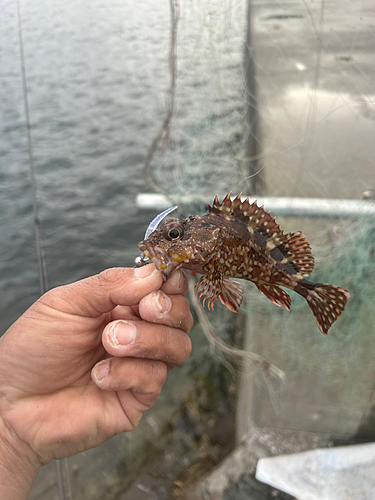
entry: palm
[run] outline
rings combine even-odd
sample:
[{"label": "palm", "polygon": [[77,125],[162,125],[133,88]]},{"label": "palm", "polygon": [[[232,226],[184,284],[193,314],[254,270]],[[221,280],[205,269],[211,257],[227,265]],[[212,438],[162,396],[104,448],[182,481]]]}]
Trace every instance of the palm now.
[{"label": "palm", "polygon": [[[154,404],[165,380],[167,369],[181,364],[190,353],[191,344],[186,334],[193,324],[187,301],[183,296],[187,291],[186,276],[176,274],[163,284],[161,275],[150,265],[137,272],[132,269],[113,269],[76,283],[52,290],[43,296],[0,338],[0,418],[12,432],[15,447],[29,446],[43,464],[55,458],[61,458],[93,447],[119,433],[133,429],[138,423],[144,411]],[[132,342],[112,343],[115,329],[126,328],[135,331]],[[100,368],[105,369],[102,377]],[[164,313],[165,304],[169,305]]]},{"label": "palm", "polygon": [[[91,318],[69,315],[43,307],[34,314],[31,322],[27,314],[18,321],[26,323],[17,341],[17,351],[13,348],[7,361],[13,365],[12,378],[9,382],[13,398],[17,400],[16,409],[11,417],[15,431],[38,452],[38,441],[45,447],[45,440],[53,435],[53,441],[58,443],[49,452],[50,456],[41,456],[42,461],[48,461],[53,458],[60,458],[97,445],[112,436],[124,430],[131,430],[137,422],[131,422],[124,412],[124,400],[132,406],[138,407],[140,419],[143,407],[130,390],[121,392],[121,400],[117,392],[102,391],[92,382],[91,373],[93,366],[107,355],[101,342],[103,327],[114,318],[137,319],[132,309],[127,307],[117,308],[112,312]],[[48,315],[49,319],[45,331],[40,330],[40,318]],[[50,336],[51,330],[55,332],[52,338],[52,344],[44,342],[45,337]],[[68,436],[75,436],[76,448],[68,442]],[[36,410],[31,421],[27,417],[31,407]],[[33,359],[37,357],[39,368],[35,373]],[[40,333],[35,337],[36,326]],[[7,370],[7,366],[2,365],[1,370]],[[91,439],[95,434],[96,440]],[[27,352],[27,359],[23,354]],[[8,335],[12,333],[11,328]],[[55,435],[61,432],[60,436]]]}]

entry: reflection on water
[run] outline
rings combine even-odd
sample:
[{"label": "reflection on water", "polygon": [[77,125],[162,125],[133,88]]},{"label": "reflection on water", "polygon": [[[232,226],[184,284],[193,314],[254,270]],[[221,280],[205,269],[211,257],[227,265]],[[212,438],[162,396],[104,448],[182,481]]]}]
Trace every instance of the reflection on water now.
[{"label": "reflection on water", "polygon": [[[146,153],[165,115],[165,97],[169,82],[168,68],[169,20],[169,3],[139,2],[66,2],[63,7],[40,0],[22,3],[23,31],[35,160],[37,171],[43,241],[49,286],[53,287],[95,273],[109,266],[131,265],[138,252],[136,246],[153,214],[139,214],[134,202],[136,192],[147,189],[141,173]],[[229,137],[241,132],[242,92],[241,74],[243,18],[241,8],[226,13],[226,4],[215,3],[224,14],[219,24],[211,21],[207,27],[205,8],[196,3],[181,8],[179,81],[171,150],[163,150],[164,156],[155,157],[155,167],[160,173],[164,186],[174,194],[187,189],[213,192],[220,181],[233,178],[229,155],[243,146]],[[0,118],[1,122],[0,148],[2,187],[0,194],[0,232],[2,236],[2,259],[0,264],[1,332],[38,296],[38,285],[22,94],[17,26],[13,1],[5,0],[0,27],[9,43],[2,50]]]}]

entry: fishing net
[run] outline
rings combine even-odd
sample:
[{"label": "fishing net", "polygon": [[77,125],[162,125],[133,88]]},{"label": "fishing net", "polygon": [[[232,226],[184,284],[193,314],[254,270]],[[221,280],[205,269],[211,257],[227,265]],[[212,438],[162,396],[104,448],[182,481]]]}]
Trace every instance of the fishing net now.
[{"label": "fishing net", "polygon": [[[275,307],[250,284],[246,286],[245,302],[241,309],[247,316],[245,324],[237,323],[247,339],[244,344],[256,357],[244,359],[242,369],[251,371],[243,386],[248,387],[249,380],[256,385],[257,418],[251,414],[243,432],[258,419],[257,424],[350,434],[355,433],[371,397],[373,374],[367,370],[357,371],[359,365],[371,366],[374,326],[373,299],[374,222],[372,218],[344,218],[339,214],[345,199],[373,197],[372,159],[375,152],[372,137],[374,130],[374,100],[368,81],[373,68],[366,64],[362,50],[366,43],[373,47],[372,15],[363,17],[362,12],[369,12],[367,2],[348,4],[339,13],[333,5],[327,7],[324,3],[288,2],[269,4],[227,1],[180,5],[178,35],[174,39],[174,87],[168,98],[174,100],[174,113],[168,125],[168,142],[164,141],[147,167],[147,173],[165,195],[182,206],[181,215],[203,212],[202,200],[211,201],[216,193],[222,196],[229,191],[258,195],[338,199],[336,218],[277,218],[285,232],[301,230],[308,236],[317,263],[312,278],[316,281],[336,283],[350,290],[351,298],[344,315],[332,328],[327,338],[321,338],[304,299],[292,293],[292,313]],[[219,346],[234,318],[222,318],[216,311],[200,318],[204,329],[219,358],[242,356],[235,348],[231,353],[226,340]],[[335,417],[347,408],[352,403],[341,426],[336,424]],[[238,36],[249,32],[240,44]],[[274,387],[273,376],[280,380]],[[246,400],[246,388],[241,396]]]},{"label": "fishing net", "polygon": [[[272,212],[285,232],[301,230],[307,235],[317,262],[311,280],[334,283],[347,289],[352,294],[344,313],[325,338],[319,331],[304,299],[291,291],[292,307],[290,313],[272,304],[250,283],[244,283],[245,299],[237,316],[216,303],[214,312],[194,311],[193,358],[170,377],[159,401],[135,433],[119,437],[97,449],[69,459],[69,474],[73,491],[83,499],[113,499],[124,493],[138,477],[162,478],[162,483],[140,483],[139,490],[160,496],[174,485],[170,498],[184,498],[179,488],[190,481],[179,475],[182,468],[197,464],[187,475],[197,480],[222,459],[234,443],[229,437],[224,445],[214,434],[233,427],[236,406],[239,439],[254,426],[284,427],[351,436],[364,427],[373,436],[374,431],[368,424],[374,412],[374,293],[375,224],[373,216],[340,217],[340,209],[347,199],[374,198],[373,160],[375,156],[374,43],[375,12],[372,0],[345,2],[211,0],[116,2],[96,0],[92,2],[68,2],[63,13],[58,2],[23,3],[25,53],[29,80],[32,128],[39,188],[40,216],[49,286],[70,282],[110,266],[133,265],[146,226],[159,210],[141,212],[134,202],[137,192],[165,193],[171,205],[179,204],[179,216],[202,213],[217,193],[220,199],[229,191],[254,196],[338,199],[336,217],[288,217]],[[2,62],[11,69],[0,76],[5,91],[0,110],[5,121],[0,142],[0,158],[15,166],[9,178],[0,172],[3,189],[1,222],[14,221],[4,245],[1,290],[5,326],[39,294],[33,258],[33,234],[23,226],[31,225],[33,216],[26,180],[26,145],[19,145],[21,85],[8,79],[19,71],[17,26],[11,1],[4,2],[10,53],[0,47]],[[59,495],[53,469],[46,468],[29,499],[46,500]],[[20,298],[20,286],[30,292],[26,299]],[[12,111],[2,110],[12,101]],[[26,247],[26,257],[18,258]]]},{"label": "fishing net", "polygon": [[[246,308],[249,314],[247,348],[257,351],[285,372],[285,383],[275,388],[264,377],[257,375],[251,403],[257,405],[257,413],[244,415],[240,427],[244,434],[255,424],[270,427],[278,427],[328,433],[336,436],[355,435],[370,413],[374,382],[372,355],[374,344],[374,312],[371,305],[374,298],[374,222],[364,225],[358,222],[342,221],[327,228],[312,227],[311,221],[305,221],[319,245],[312,247],[317,260],[313,276],[315,281],[339,283],[350,291],[351,296],[344,315],[331,328],[326,338],[321,338],[304,299],[292,293],[292,305],[290,314],[265,302],[263,298],[248,286]],[[244,381],[241,404],[249,410],[246,393],[248,386]],[[244,377],[248,384],[251,379],[254,383],[254,375]],[[269,396],[264,396],[268,389]]]},{"label": "fishing net", "polygon": [[[244,437],[254,426],[277,427],[328,433],[333,435],[354,436],[362,427],[371,435],[367,422],[373,418],[374,373],[371,353],[374,349],[374,217],[344,217],[339,213],[346,199],[373,198],[372,158],[375,152],[371,137],[374,132],[374,99],[368,82],[373,67],[365,63],[364,45],[373,46],[373,14],[363,17],[369,6],[366,2],[346,5],[344,11],[323,3],[287,2],[268,5],[261,3],[210,2],[206,5],[182,5],[174,53],[178,77],[168,98],[174,99],[174,114],[168,126],[168,142],[159,148],[147,168],[147,174],[170,200],[180,204],[182,216],[203,212],[202,200],[211,201],[216,193],[223,196],[228,192],[270,196],[338,199],[336,217],[277,217],[284,231],[303,230],[311,243],[316,263],[312,277],[314,281],[335,283],[349,290],[351,297],[343,317],[332,327],[327,338],[321,336],[304,299],[292,292],[292,309],[290,313],[274,306],[250,284],[245,284],[245,298],[240,317],[236,319],[224,312],[205,313],[197,308],[201,326],[218,360],[231,370],[241,370],[238,406],[238,438]],[[239,33],[247,33],[246,40],[234,45]]]}]

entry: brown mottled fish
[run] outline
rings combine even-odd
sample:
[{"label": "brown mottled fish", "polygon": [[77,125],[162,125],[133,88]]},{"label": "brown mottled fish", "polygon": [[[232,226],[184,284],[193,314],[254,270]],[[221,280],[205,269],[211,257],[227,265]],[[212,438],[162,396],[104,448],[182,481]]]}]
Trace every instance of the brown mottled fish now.
[{"label": "brown mottled fish", "polygon": [[248,199],[242,202],[239,194],[232,202],[229,193],[220,204],[217,195],[212,205],[208,207],[208,214],[201,216],[191,216],[185,219],[170,218],[166,220],[162,227],[152,232],[146,240],[138,244],[139,249],[154,263],[166,279],[172,271],[178,268],[188,269],[203,275],[196,284],[196,291],[210,309],[218,298],[231,311],[238,312],[243,297],[242,286],[231,278],[240,278],[252,281],[263,294],[275,304],[289,310],[291,302],[289,296],[280,286],[290,289],[305,297],[321,332],[326,335],[330,327],[343,311],[350,295],[346,290],[335,285],[309,282],[305,277],[313,271],[314,261],[310,246],[305,236],[300,232],[284,234],[273,218],[254,202],[250,204]]}]

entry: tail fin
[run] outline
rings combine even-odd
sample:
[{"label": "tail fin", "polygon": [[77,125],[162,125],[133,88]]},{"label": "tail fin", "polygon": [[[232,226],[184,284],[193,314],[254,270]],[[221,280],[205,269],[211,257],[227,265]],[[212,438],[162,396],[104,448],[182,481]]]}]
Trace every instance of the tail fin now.
[{"label": "tail fin", "polygon": [[[305,286],[302,294],[306,299],[319,328],[324,335],[327,335],[329,329],[334,322],[343,312],[347,301],[350,295],[346,290],[335,285],[320,283],[313,284],[308,282],[308,286]],[[303,286],[304,282],[300,282],[299,285]]]}]

